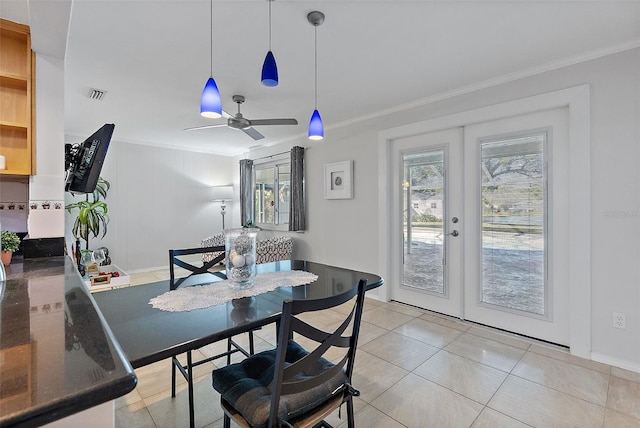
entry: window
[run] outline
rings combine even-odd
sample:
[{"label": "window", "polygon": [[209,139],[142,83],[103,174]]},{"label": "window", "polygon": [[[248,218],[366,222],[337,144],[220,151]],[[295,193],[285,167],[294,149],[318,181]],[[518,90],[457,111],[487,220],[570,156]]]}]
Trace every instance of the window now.
[{"label": "window", "polygon": [[267,227],[287,224],[289,220],[290,194],[290,162],[282,162],[280,163],[267,163],[259,165],[254,165],[254,181],[255,185],[254,194],[254,210],[256,223],[261,227]]},{"label": "window", "polygon": [[249,159],[240,159],[240,185],[241,221],[243,225],[251,223],[261,228],[275,230],[302,231],[306,230],[306,223],[304,189],[304,148],[299,146],[293,146],[288,157],[286,152],[257,159],[271,158],[270,161],[257,163]]}]

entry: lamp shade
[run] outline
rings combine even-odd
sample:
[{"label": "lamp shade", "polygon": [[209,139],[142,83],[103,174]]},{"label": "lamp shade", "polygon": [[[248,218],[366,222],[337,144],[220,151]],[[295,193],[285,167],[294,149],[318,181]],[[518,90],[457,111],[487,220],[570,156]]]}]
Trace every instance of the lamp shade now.
[{"label": "lamp shade", "polygon": [[276,61],[274,56],[271,50],[269,50],[265,58],[262,69],[261,81],[263,85],[271,87],[278,85],[278,73]]},{"label": "lamp shade", "polygon": [[317,109],[313,113],[309,123],[308,134],[308,138],[312,140],[319,140],[323,139],[324,135],[324,130],[322,120],[320,115]]},{"label": "lamp shade", "polygon": [[233,186],[216,186],[212,188],[212,201],[229,201],[233,199]]},{"label": "lamp shade", "polygon": [[206,83],[202,93],[200,110],[203,117],[212,118],[220,118],[222,115],[222,104],[220,94],[216,82],[211,76]]}]

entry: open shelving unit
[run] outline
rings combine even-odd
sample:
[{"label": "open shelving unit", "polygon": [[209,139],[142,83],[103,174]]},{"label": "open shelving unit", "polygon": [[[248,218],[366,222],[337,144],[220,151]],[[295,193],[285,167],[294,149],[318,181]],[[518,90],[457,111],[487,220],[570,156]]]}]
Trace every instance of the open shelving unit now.
[{"label": "open shelving unit", "polygon": [[0,171],[0,175],[22,176],[35,174],[33,131],[34,114],[33,85],[34,58],[31,48],[30,28],[24,25],[0,19],[0,155],[5,157],[6,168]]}]

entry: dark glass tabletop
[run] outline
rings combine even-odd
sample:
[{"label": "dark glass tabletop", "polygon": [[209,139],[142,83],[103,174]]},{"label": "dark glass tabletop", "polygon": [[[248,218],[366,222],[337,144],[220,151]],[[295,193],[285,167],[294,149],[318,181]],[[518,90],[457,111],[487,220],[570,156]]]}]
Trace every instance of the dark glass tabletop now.
[{"label": "dark glass tabletop", "polygon": [[112,331],[134,368],[140,367],[172,356],[277,321],[284,299],[315,299],[336,295],[356,286],[360,279],[367,279],[367,290],[381,286],[384,280],[378,275],[311,262],[294,260],[269,263],[258,265],[258,275],[267,272],[300,270],[317,274],[318,280],[309,284],[292,287],[281,287],[273,291],[250,298],[237,300],[203,309],[180,312],[168,312],[153,308],[149,303],[150,299],[169,291],[169,281],[164,281],[101,292],[93,295],[96,302]]}]

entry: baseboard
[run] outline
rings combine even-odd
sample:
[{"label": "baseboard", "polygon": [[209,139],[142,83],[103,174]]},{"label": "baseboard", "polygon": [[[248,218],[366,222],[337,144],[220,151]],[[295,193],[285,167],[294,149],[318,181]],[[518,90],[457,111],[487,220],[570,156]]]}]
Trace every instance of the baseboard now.
[{"label": "baseboard", "polygon": [[152,267],[139,269],[129,270],[127,270],[127,273],[131,274],[142,273],[161,270],[167,270],[168,272],[168,265],[164,265],[162,266]]},{"label": "baseboard", "polygon": [[379,288],[369,291],[368,290],[365,294],[365,297],[385,303],[388,301],[386,300],[380,296],[379,297],[378,291],[380,290],[380,286]]},{"label": "baseboard", "polygon": [[638,373],[640,373],[640,363],[633,361],[626,360],[617,358],[602,354],[591,352],[591,360],[595,361],[613,366]]}]

